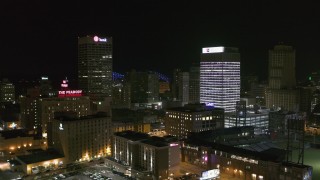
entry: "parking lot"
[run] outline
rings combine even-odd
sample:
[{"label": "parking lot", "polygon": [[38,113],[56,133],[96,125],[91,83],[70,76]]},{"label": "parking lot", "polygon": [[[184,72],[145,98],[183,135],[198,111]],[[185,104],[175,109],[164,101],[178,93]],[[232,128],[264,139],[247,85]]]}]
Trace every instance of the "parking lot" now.
[{"label": "parking lot", "polygon": [[[97,164],[81,169],[71,172],[60,174],[58,174],[49,178],[50,179],[57,180],[61,179],[72,180],[80,179],[79,180],[122,180],[130,179],[130,177],[123,175],[122,176],[116,172],[114,172],[103,164]],[[48,179],[48,177],[45,178]]]}]

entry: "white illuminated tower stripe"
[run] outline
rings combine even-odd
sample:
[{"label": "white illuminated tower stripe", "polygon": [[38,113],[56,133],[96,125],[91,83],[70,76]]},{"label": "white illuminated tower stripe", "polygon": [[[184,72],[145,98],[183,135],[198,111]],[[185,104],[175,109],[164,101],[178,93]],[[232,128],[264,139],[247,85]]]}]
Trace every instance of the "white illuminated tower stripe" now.
[{"label": "white illuminated tower stripe", "polygon": [[[206,56],[200,63],[200,103],[213,103],[215,107],[224,108],[226,112],[231,112],[235,111],[236,102],[240,100],[240,60],[234,57],[241,57],[239,56],[231,56],[230,55],[231,59],[225,59],[230,56],[221,54],[228,54],[228,52],[219,52],[220,55],[212,55],[207,56],[209,53],[203,53],[202,56]],[[236,53],[232,53],[239,55],[236,51]],[[212,56],[212,60],[210,59]],[[213,53],[217,52],[212,52]]]}]

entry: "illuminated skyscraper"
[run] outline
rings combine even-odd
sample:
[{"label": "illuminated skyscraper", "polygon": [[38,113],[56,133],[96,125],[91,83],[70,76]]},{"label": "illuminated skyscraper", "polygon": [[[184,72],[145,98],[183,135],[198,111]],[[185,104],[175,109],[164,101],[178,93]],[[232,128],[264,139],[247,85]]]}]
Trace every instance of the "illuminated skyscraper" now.
[{"label": "illuminated skyscraper", "polygon": [[237,101],[240,101],[240,53],[238,52],[238,48],[220,47],[208,47],[202,49],[201,59],[200,64],[200,103],[212,104],[216,107],[225,109],[225,112],[231,112],[235,111]]},{"label": "illuminated skyscraper", "polygon": [[290,89],[295,88],[296,84],[295,71],[295,51],[292,46],[280,45],[276,45],[273,50],[269,50],[269,88],[272,89]]},{"label": "illuminated skyscraper", "polygon": [[83,90],[84,93],[90,95],[107,96],[111,96],[112,82],[112,67],[113,63],[112,58],[112,38],[110,37],[87,36],[78,38],[78,78],[79,88]]},{"label": "illuminated skyscraper", "polygon": [[276,45],[273,50],[269,50],[269,86],[266,92],[266,106],[269,108],[279,109],[293,111],[299,111],[299,94],[298,89],[295,89],[296,84],[295,71],[295,51],[292,46],[282,45]]}]

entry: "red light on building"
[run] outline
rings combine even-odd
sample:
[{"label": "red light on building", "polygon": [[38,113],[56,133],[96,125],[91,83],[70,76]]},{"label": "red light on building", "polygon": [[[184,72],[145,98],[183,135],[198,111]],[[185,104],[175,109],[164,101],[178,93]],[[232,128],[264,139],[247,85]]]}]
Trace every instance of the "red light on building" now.
[{"label": "red light on building", "polygon": [[82,90],[71,90],[67,87],[69,87],[68,84],[68,80],[66,79],[64,80],[62,80],[61,89],[62,90],[58,91],[58,97],[78,97],[82,96]]},{"label": "red light on building", "polygon": [[82,90],[67,90],[65,91],[59,91],[58,93],[58,97],[78,97],[82,96]]}]

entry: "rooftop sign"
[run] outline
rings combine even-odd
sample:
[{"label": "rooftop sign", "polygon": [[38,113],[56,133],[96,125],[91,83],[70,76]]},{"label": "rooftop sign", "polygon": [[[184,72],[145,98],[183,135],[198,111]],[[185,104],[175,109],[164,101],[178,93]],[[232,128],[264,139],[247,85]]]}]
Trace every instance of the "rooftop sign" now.
[{"label": "rooftop sign", "polygon": [[224,52],[224,47],[205,47],[207,48],[202,48],[202,53],[219,53]]},{"label": "rooftop sign", "polygon": [[94,42],[107,42],[107,38],[101,38],[97,36],[94,36],[93,38]]}]

